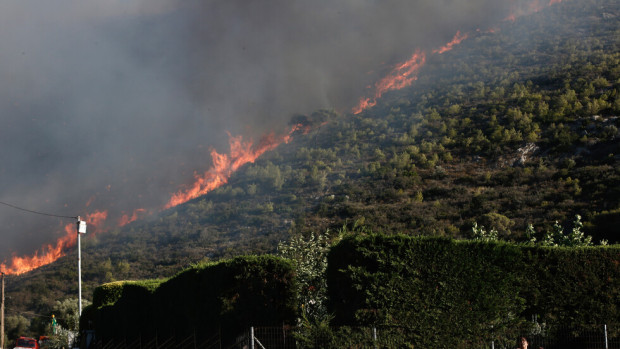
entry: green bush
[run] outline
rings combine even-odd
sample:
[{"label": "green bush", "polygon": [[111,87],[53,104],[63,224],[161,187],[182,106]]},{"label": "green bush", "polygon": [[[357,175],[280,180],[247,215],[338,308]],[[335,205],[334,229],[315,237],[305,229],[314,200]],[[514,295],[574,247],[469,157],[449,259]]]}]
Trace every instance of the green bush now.
[{"label": "green bush", "polygon": [[620,249],[618,245],[612,246],[584,247],[573,248],[565,247],[549,247],[545,248],[525,247],[525,263],[529,266],[526,270],[527,281],[523,285],[521,292],[527,300],[527,309],[528,315],[533,314],[539,315],[546,323],[555,323],[573,327],[583,325],[592,324],[617,323],[620,318],[620,310],[617,303],[620,298]]},{"label": "green bush", "polygon": [[237,331],[252,326],[292,323],[296,320],[296,296],[293,264],[288,260],[272,256],[246,256],[214,263],[204,263],[185,270],[165,281],[157,280],[137,282],[121,282],[102,285],[95,292],[97,300],[93,306],[85,311],[81,323],[89,325],[97,331],[98,338],[131,338],[137,336],[152,336],[181,335],[197,329],[216,332]]},{"label": "green bush", "polygon": [[128,289],[134,290],[137,289],[141,289],[152,292],[164,280],[153,279],[155,280],[127,281],[117,281],[104,284],[96,288],[93,292],[93,306],[98,307],[110,304],[113,304],[121,298],[121,296],[124,296]]},{"label": "green bush", "polygon": [[209,328],[213,329],[233,327],[238,329],[252,326],[280,324],[284,322],[293,323],[296,317],[296,297],[293,265],[290,261],[272,256],[246,256],[215,263],[208,263],[186,270],[163,284],[155,293],[157,308],[157,317],[163,323],[167,321],[181,328]]},{"label": "green bush", "polygon": [[461,241],[438,238],[417,238],[401,235],[370,235],[349,236],[333,247],[329,255],[327,272],[330,310],[334,315],[334,325],[398,326],[410,329],[403,335],[410,341],[422,347],[466,347],[497,338],[514,336],[517,329],[524,328],[534,314],[548,324],[574,325],[615,322],[619,318],[617,303],[620,287],[618,264],[620,257],[619,247],[588,247],[580,248],[536,247],[492,241]]}]

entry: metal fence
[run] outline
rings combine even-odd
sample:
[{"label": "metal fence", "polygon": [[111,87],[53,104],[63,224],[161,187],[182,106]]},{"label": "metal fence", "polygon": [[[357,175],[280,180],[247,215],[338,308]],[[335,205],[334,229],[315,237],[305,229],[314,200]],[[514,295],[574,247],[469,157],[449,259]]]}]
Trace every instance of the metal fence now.
[{"label": "metal fence", "polygon": [[[93,339],[89,346],[82,345],[82,349],[200,349],[278,349],[345,348],[358,349],[409,348],[423,348],[420,344],[415,343],[415,338],[410,329],[399,327],[328,327],[322,332],[284,326],[277,327],[253,327],[240,330],[237,335],[223,336],[221,332],[201,331],[196,330],[190,335],[144,338],[140,335],[129,340],[124,338],[108,339]],[[620,329],[616,326],[611,328],[606,325],[585,326],[578,330],[567,328],[548,328],[535,334],[524,334],[528,340],[530,349],[620,349]],[[484,349],[514,349],[517,345],[516,338],[497,338],[493,340],[480,339],[479,344],[468,346],[464,343],[463,348]]]},{"label": "metal fence", "polygon": [[[524,335],[529,343],[529,348],[536,349],[542,348],[549,349],[620,349],[620,328],[617,326],[611,328],[606,325],[593,325],[591,326],[584,326],[577,330],[569,327],[543,328],[537,333]],[[491,342],[491,349],[511,349],[516,347],[516,338],[509,340],[500,340]]]}]

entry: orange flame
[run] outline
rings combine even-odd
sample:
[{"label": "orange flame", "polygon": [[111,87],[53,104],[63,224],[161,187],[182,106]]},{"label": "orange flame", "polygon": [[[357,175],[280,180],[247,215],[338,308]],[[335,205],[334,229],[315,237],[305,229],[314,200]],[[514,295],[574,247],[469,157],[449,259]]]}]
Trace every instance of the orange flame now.
[{"label": "orange flame", "polygon": [[434,53],[441,54],[448,51],[452,50],[453,46],[460,44],[464,39],[465,41],[468,37],[467,33],[463,34],[462,35],[460,31],[457,31],[453,39],[445,45],[439,48],[432,51]]},{"label": "orange flame", "polygon": [[530,15],[541,11],[545,8],[553,5],[562,2],[562,0],[549,0],[546,6],[541,4],[541,0],[534,0],[526,4],[525,3],[525,8],[517,6],[514,2],[511,4],[511,8],[510,13],[503,21],[509,21],[513,22],[516,21],[516,18],[526,15]]},{"label": "orange flame", "polygon": [[[57,240],[56,245],[50,244],[44,245],[40,250],[35,252],[33,256],[24,256],[26,257],[13,256],[10,265],[3,263],[0,264],[0,270],[7,274],[19,275],[40,267],[49,264],[66,255],[66,250],[76,245],[77,238],[76,223],[70,223],[65,226],[65,235]],[[96,211],[86,216],[86,221],[89,227],[92,232],[97,232],[98,228],[103,224],[107,217],[107,211]]]},{"label": "orange flame", "polygon": [[283,137],[283,139],[284,143],[288,143],[292,140],[293,134],[300,132],[305,135],[306,134],[307,134],[311,131],[312,127],[313,126],[302,124],[301,123],[293,126],[289,133]]},{"label": "orange flame", "polygon": [[108,214],[107,210],[103,211],[96,211],[93,213],[87,214],[85,220],[90,228],[90,233],[95,233],[99,231],[102,227],[104,222],[106,221]]},{"label": "orange flame", "polygon": [[118,221],[118,226],[121,227],[130,223],[137,220],[138,219],[140,214],[141,214],[147,211],[143,208],[139,208],[134,210],[131,216],[124,214]]},{"label": "orange flame", "polygon": [[[376,105],[379,98],[387,91],[400,89],[409,86],[418,78],[417,73],[426,61],[426,55],[424,51],[417,50],[410,59],[392,69],[388,75],[375,84],[375,92],[373,97],[361,97],[357,105],[352,110],[352,114],[358,114],[367,109]],[[516,1],[512,0],[510,14],[503,21],[515,21],[517,17],[530,14],[541,11],[544,7],[540,2],[542,0],[534,0],[526,4],[525,9],[516,5]],[[453,39],[442,47],[432,50],[432,54],[441,54],[448,51],[468,38],[470,34],[457,31]],[[548,6],[561,2],[563,0],[548,0]],[[498,31],[494,27],[485,31],[492,33]],[[480,32],[480,28],[476,31]]]},{"label": "orange flame", "polygon": [[176,206],[203,195],[225,184],[233,173],[245,164],[252,163],[261,155],[266,152],[274,149],[282,143],[287,143],[291,140],[294,133],[301,131],[305,133],[309,132],[308,128],[301,125],[295,125],[287,134],[277,137],[273,133],[263,136],[261,140],[255,145],[250,141],[244,142],[241,135],[234,137],[229,134],[230,155],[218,153],[215,149],[211,149],[211,155],[213,166],[202,174],[194,174],[195,181],[188,189],[181,190],[174,194],[164,207],[166,209]]},{"label": "orange flame", "polygon": [[57,241],[55,246],[50,244],[44,246],[32,256],[21,257],[17,256],[13,256],[10,265],[8,266],[4,263],[0,264],[0,268],[4,273],[17,275],[22,274],[39,267],[53,262],[65,255],[64,250],[75,245],[76,239],[76,234],[74,230],[72,233],[64,236]]},{"label": "orange flame", "polygon": [[351,111],[355,114],[359,114],[364,110],[375,105],[378,98],[388,91],[401,89],[410,85],[418,78],[417,74],[421,67],[425,64],[426,58],[425,52],[417,50],[410,59],[394,67],[387,76],[378,81],[375,85],[375,92],[373,98],[361,98],[357,106]]},{"label": "orange flame", "polygon": [[[242,142],[242,136],[232,137],[229,133],[230,155],[221,154],[214,150],[210,150],[214,166],[201,175],[194,174],[195,181],[190,188],[175,193],[164,207],[164,209],[173,207],[205,194],[227,183],[232,173],[245,164],[249,162],[253,163],[259,156],[268,151],[274,149],[282,143],[287,143],[291,141],[294,134],[300,132],[306,134],[313,128],[309,125],[297,124],[287,134],[277,137],[273,134],[265,135],[258,144],[254,145],[250,142]],[[65,256],[65,251],[76,244],[77,237],[75,223],[65,225],[65,235],[57,240],[56,244],[46,244],[32,256],[28,257],[13,256],[10,265],[0,262],[0,270],[7,274],[19,275],[55,261],[59,258]],[[375,91],[373,97],[363,97],[352,111],[356,115],[364,110],[376,105],[378,98],[388,91],[400,89],[409,86],[418,78],[417,73],[427,60],[425,52],[417,50],[409,60],[393,68],[387,76],[377,82],[374,86]],[[102,230],[108,215],[107,211],[96,211],[85,216],[91,234]],[[544,8],[540,4],[540,0],[533,0],[525,10],[513,6],[510,15],[503,20],[515,21],[517,17],[537,12]],[[432,53],[442,54],[468,38],[468,34],[462,34],[458,31],[450,42],[438,49],[432,51]],[[118,220],[118,225],[123,226],[140,218],[140,214],[145,213],[146,209],[135,209],[131,217],[125,214]],[[562,2],[562,0],[549,0],[547,7]],[[92,196],[86,204],[86,208],[90,206],[96,197]],[[494,33],[497,29],[489,29],[488,32]],[[110,191],[110,184],[106,189]]]}]

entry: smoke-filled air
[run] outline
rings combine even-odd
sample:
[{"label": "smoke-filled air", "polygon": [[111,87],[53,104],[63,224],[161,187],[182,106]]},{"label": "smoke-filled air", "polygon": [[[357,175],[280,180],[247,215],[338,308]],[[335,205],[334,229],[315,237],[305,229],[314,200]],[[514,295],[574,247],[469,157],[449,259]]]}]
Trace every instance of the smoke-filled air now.
[{"label": "smoke-filled air", "polygon": [[276,0],[258,1],[236,0],[131,0],[93,1],[63,0],[10,0],[0,2],[0,137],[0,263],[4,272],[17,274],[54,261],[75,245],[75,219],[40,215],[5,205],[61,216],[80,216],[88,222],[88,234],[98,234],[149,216],[203,194],[225,182],[236,169],[293,137],[299,126],[289,124],[292,116],[329,108],[346,115],[358,113],[373,106],[386,91],[412,85],[426,61],[453,48],[478,30],[489,30],[497,24],[560,2],[560,0],[338,0]]}]

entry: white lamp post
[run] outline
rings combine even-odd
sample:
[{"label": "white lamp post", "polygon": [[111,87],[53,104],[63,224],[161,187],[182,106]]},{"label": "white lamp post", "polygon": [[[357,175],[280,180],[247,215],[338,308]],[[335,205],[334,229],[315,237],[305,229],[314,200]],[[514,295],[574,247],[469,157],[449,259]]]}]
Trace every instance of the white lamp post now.
[{"label": "white lamp post", "polygon": [[79,216],[77,218],[77,234],[78,256],[78,304],[79,316],[81,316],[82,310],[82,301],[81,280],[81,249],[80,234],[86,234],[86,226],[87,228],[86,222],[81,220]]}]

